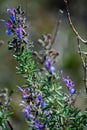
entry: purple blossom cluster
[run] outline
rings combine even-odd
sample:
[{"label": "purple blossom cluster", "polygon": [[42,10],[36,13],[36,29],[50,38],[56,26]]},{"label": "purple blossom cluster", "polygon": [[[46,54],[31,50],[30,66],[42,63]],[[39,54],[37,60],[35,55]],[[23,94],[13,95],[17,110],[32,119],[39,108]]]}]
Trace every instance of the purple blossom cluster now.
[{"label": "purple blossom cluster", "polygon": [[6,21],[7,30],[6,28],[6,34],[9,35],[13,34],[14,35],[13,40],[8,42],[8,45],[9,49],[15,49],[13,50],[18,51],[19,48],[23,48],[22,49],[24,48],[24,44],[27,44],[28,43],[27,36],[26,38],[27,34],[25,30],[26,27],[25,22],[26,18],[24,17],[24,13],[25,12],[21,11],[21,7],[20,6],[16,9],[7,9],[7,14],[9,14],[10,15],[8,21]]},{"label": "purple blossom cluster", "polygon": [[60,78],[61,76],[62,80],[66,85],[68,89],[70,94],[74,94],[75,92],[74,86],[75,86],[73,81],[68,77],[70,76],[65,77],[63,76],[63,72],[61,70],[60,74]]},{"label": "purple blossom cluster", "polygon": [[39,121],[39,117],[41,114],[45,116],[46,117],[50,116],[49,115],[49,111],[47,110],[45,110],[46,104],[41,95],[39,91],[36,91],[32,88],[33,89],[29,88],[28,89],[26,88],[18,87],[18,88],[21,92],[22,96],[21,94],[22,98],[22,100],[20,104],[21,105],[23,106],[23,112],[25,116],[26,119],[30,121],[30,119],[33,123],[32,122],[33,128],[35,128],[37,130],[43,130],[45,128],[44,123]]},{"label": "purple blossom cluster", "polygon": [[55,68],[52,64],[51,60],[49,59],[45,61],[44,64],[49,73],[52,74],[54,71],[55,73]]}]

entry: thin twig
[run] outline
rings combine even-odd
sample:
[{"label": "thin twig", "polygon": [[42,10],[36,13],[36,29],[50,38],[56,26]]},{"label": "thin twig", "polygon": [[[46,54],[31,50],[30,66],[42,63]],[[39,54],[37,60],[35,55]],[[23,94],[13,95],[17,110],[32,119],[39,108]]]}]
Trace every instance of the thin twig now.
[{"label": "thin twig", "polygon": [[10,130],[13,130],[13,128],[10,122],[8,121],[7,120],[8,127],[9,125]]},{"label": "thin twig", "polygon": [[[81,51],[82,54],[86,56],[87,54],[87,52],[83,51]],[[79,50],[78,53],[80,53]]]},{"label": "thin twig", "polygon": [[[77,37],[78,48],[80,56],[81,59],[84,72],[84,77],[83,81],[84,79],[84,84],[86,92],[87,94],[87,79],[86,75],[87,67],[86,63],[86,59],[85,57],[85,61],[82,55],[82,53],[79,40]],[[86,51],[84,54],[85,55],[87,55]]]},{"label": "thin twig", "polygon": [[55,40],[56,37],[58,32],[59,26],[61,22],[61,17],[63,13],[63,11],[61,10],[59,10],[58,17],[56,23],[55,31],[54,32],[51,44],[51,48],[53,44],[54,44]]},{"label": "thin twig", "polygon": [[85,63],[84,72],[84,83],[86,92],[87,94],[87,67],[86,60],[87,56],[85,59]]},{"label": "thin twig", "polygon": [[82,63],[83,68],[84,70],[85,65],[84,58],[83,58],[81,49],[80,44],[79,38],[77,37],[78,50]]},{"label": "thin twig", "polygon": [[87,44],[87,40],[85,40],[80,36],[78,32],[75,28],[73,24],[71,19],[70,15],[69,11],[70,13],[67,0],[64,0],[66,6],[67,14],[68,19],[71,27],[74,33],[82,43]]},{"label": "thin twig", "polygon": [[64,0],[66,7],[67,13],[67,17],[70,25],[77,39],[78,48],[78,52],[79,52],[82,63],[83,68],[84,72],[84,84],[86,92],[87,94],[87,78],[86,74],[87,70],[86,59],[85,57],[85,61],[82,54],[85,54],[83,55],[87,56],[87,52],[82,53],[84,52],[82,51],[81,50],[80,41],[86,45],[87,45],[87,41],[83,40],[82,38],[77,31],[74,26],[71,19],[70,14],[70,13],[67,0]]}]

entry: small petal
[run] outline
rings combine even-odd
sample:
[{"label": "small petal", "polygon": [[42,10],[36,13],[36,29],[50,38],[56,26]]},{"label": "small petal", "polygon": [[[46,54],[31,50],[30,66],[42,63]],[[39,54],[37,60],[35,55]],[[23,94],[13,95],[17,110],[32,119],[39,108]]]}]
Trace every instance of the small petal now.
[{"label": "small petal", "polygon": [[36,130],[42,130],[43,126],[43,124],[39,123],[40,122],[36,119],[34,123],[34,128],[35,126]]},{"label": "small petal", "polygon": [[47,105],[46,104],[43,100],[43,102],[41,102],[41,108],[43,108]]},{"label": "small petal", "polygon": [[9,35],[11,34],[11,30],[9,28],[7,31],[6,29],[6,34]]},{"label": "small petal", "polygon": [[10,20],[8,20],[6,24],[8,28],[12,28],[12,21]]},{"label": "small petal", "polygon": [[36,99],[37,102],[41,103],[43,101],[41,96],[38,96]]},{"label": "small petal", "polygon": [[22,28],[20,27],[18,28],[16,28],[16,33],[20,33],[18,34],[22,33]]},{"label": "small petal", "polygon": [[30,113],[30,106],[29,105],[25,105],[25,109],[24,107],[23,111],[25,115],[25,119],[26,117],[28,119],[30,115],[29,111]]},{"label": "small petal", "polygon": [[49,59],[45,61],[44,64],[47,69],[49,69],[51,67],[52,63],[50,59]]},{"label": "small petal", "polygon": [[22,39],[22,34],[19,34],[18,32],[17,37],[20,39]]},{"label": "small petal", "polygon": [[22,92],[22,99],[27,99],[29,96],[29,94],[27,94],[26,90],[22,88],[19,86],[18,85],[18,89]]},{"label": "small petal", "polygon": [[10,13],[11,15],[15,15],[15,13],[14,9],[7,9],[7,13]]},{"label": "small petal", "polygon": [[49,70],[49,74],[50,72],[51,74],[55,71],[55,67],[53,66],[51,66]]},{"label": "small petal", "polygon": [[47,117],[49,115],[49,111],[47,110],[45,110],[44,113]]},{"label": "small petal", "polygon": [[76,93],[75,92],[75,90],[76,89],[73,88],[69,89],[69,93],[72,94]]},{"label": "small petal", "polygon": [[13,23],[15,20],[15,16],[10,16],[10,19]]}]

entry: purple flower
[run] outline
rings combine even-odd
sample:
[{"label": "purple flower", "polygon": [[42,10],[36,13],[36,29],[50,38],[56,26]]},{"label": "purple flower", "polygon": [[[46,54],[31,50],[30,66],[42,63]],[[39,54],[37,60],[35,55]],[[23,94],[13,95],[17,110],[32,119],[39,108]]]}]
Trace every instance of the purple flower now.
[{"label": "purple flower", "polygon": [[69,93],[72,94],[76,93],[75,92],[75,90],[76,89],[73,88],[69,89]]},{"label": "purple flower", "polygon": [[7,35],[10,35],[11,34],[11,30],[9,29],[7,29],[6,32]]},{"label": "purple flower", "polygon": [[46,68],[49,72],[50,73],[52,74],[55,70],[55,68],[52,64],[51,60],[49,59],[45,61],[44,64]]},{"label": "purple flower", "polygon": [[52,65],[49,69],[49,73],[51,73],[51,74],[55,71],[55,67],[53,66]]},{"label": "purple flower", "polygon": [[74,85],[74,84],[72,80],[68,77],[62,77],[63,82],[65,82],[67,87],[70,89],[75,86]]},{"label": "purple flower", "polygon": [[15,15],[15,10],[13,9],[7,9],[7,13],[10,13],[11,15]]},{"label": "purple flower", "polygon": [[39,96],[36,98],[37,102],[41,103],[43,100],[41,96]]},{"label": "purple flower", "polygon": [[30,112],[29,114],[30,110],[30,106],[28,105],[24,106],[24,107],[23,111],[25,115],[25,119],[26,117],[28,119],[30,116]]},{"label": "purple flower", "polygon": [[10,19],[13,23],[15,20],[15,16],[11,15],[13,16],[10,16]]},{"label": "purple flower", "polygon": [[20,39],[22,39],[22,34],[17,33],[19,34],[15,35]]},{"label": "purple flower", "polygon": [[24,18],[21,17],[19,18],[21,23],[22,22],[24,21]]},{"label": "purple flower", "polygon": [[48,110],[44,110],[44,113],[47,117],[49,115],[49,111]]},{"label": "purple flower", "polygon": [[12,21],[10,20],[8,20],[6,24],[8,28],[12,28]]},{"label": "purple flower", "polygon": [[22,29],[23,28],[20,27],[16,28],[16,33],[22,34],[20,33],[22,33]]},{"label": "purple flower", "polygon": [[43,108],[47,105],[46,104],[43,100],[40,104],[42,109]]},{"label": "purple flower", "polygon": [[36,130],[42,130],[43,126],[43,124],[39,123],[38,119],[36,119],[34,123],[34,128],[35,126]]},{"label": "purple flower", "polygon": [[32,118],[30,119],[35,119],[35,117],[31,114],[30,110],[30,106],[26,104],[26,103],[22,101],[20,104],[21,105],[25,108],[22,110],[24,113],[26,119]]},{"label": "purple flower", "polygon": [[68,76],[66,77],[63,76],[63,72],[61,70],[60,75],[61,77],[63,82],[65,83],[68,89],[70,94],[74,94],[75,93],[75,89],[73,87],[75,86],[73,82]]},{"label": "purple flower", "polygon": [[22,93],[22,99],[27,99],[29,96],[29,94],[27,94],[26,90],[18,86],[18,88]]},{"label": "purple flower", "polygon": [[16,34],[19,39],[23,38],[22,37],[22,29],[23,28],[20,27],[16,28]]},{"label": "purple flower", "polygon": [[44,64],[47,69],[49,69],[51,67],[52,63],[50,59],[49,59],[45,61]]},{"label": "purple flower", "polygon": [[41,96],[38,96],[36,99],[36,101],[40,104],[41,108],[43,108],[47,105],[46,104],[43,100]]}]

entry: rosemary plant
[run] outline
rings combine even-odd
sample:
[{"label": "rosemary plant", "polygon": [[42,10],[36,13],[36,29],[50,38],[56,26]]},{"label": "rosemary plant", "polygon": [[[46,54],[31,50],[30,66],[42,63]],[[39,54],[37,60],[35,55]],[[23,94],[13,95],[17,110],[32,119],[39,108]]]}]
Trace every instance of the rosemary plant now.
[{"label": "rosemary plant", "polygon": [[[41,45],[42,49],[42,50],[39,51],[41,52],[33,51],[33,46],[34,46],[32,42],[28,40],[28,34],[26,31],[27,26],[26,25],[26,19],[24,15],[24,11],[22,11],[20,6],[19,5],[17,9],[7,9],[7,13],[9,14],[9,18],[7,22],[6,21],[7,28],[6,32],[8,36],[12,34],[12,40],[8,42],[8,48],[13,51],[13,55],[18,64],[17,65],[17,73],[23,76],[25,80],[25,84],[17,87],[18,91],[22,92],[21,93],[21,99],[20,104],[23,108],[23,111],[26,122],[29,130],[86,130],[87,128],[87,109],[85,109],[82,113],[82,111],[75,107],[75,103],[78,92],[76,91],[74,87],[74,83],[68,76],[64,76],[63,72],[61,71],[57,72],[55,66],[56,59],[59,54],[56,50],[52,48],[52,45],[54,40],[51,34],[45,35],[43,35],[42,39],[39,39],[37,43]],[[8,111],[10,110],[5,108],[3,104],[1,104],[0,111],[0,126],[2,130],[14,130],[14,129],[9,120],[8,120],[11,113],[11,112]],[[61,83],[64,82],[64,86],[66,86],[68,91],[67,95],[66,93],[62,91],[62,87]],[[6,105],[8,109],[9,108],[7,103]]]}]

